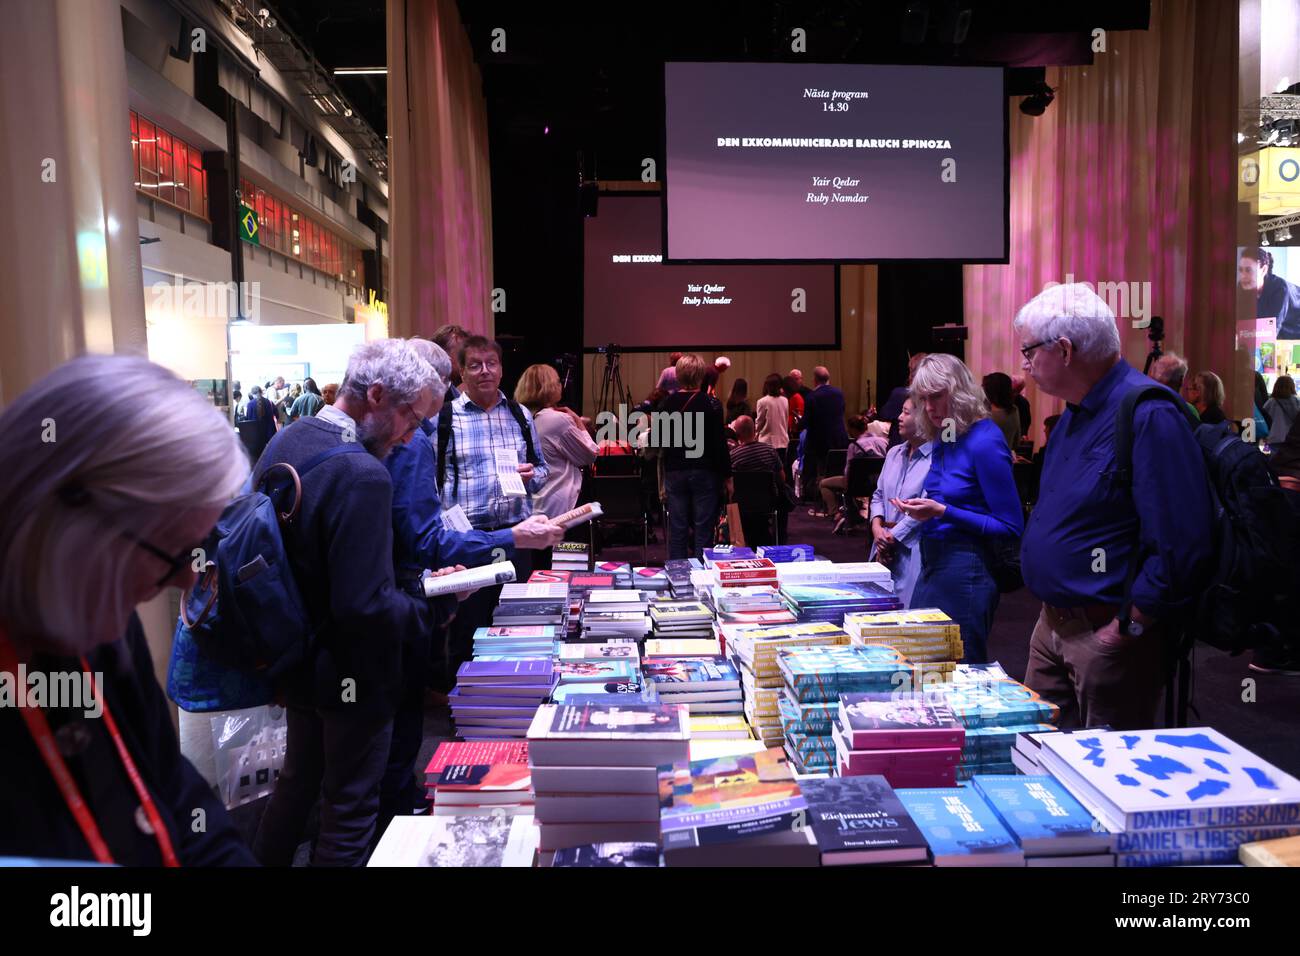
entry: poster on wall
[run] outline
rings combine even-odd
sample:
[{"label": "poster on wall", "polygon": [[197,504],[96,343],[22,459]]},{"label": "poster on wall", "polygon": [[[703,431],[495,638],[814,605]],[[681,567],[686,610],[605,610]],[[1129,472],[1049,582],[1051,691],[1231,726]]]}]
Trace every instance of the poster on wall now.
[{"label": "poster on wall", "polygon": [[1255,319],[1237,321],[1237,348],[1251,353],[1252,370],[1262,374],[1270,391],[1279,375],[1290,375],[1294,378],[1300,371],[1300,286],[1287,277],[1300,277],[1300,254],[1285,246],[1243,247],[1238,251],[1237,280],[1240,289],[1255,293]]}]

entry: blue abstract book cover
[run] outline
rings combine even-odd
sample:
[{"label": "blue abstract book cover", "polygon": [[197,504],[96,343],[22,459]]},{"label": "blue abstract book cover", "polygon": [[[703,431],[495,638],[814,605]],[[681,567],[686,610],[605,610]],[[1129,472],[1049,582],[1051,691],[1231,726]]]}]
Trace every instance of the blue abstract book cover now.
[{"label": "blue abstract book cover", "polygon": [[930,847],[936,866],[1024,866],[1024,853],[991,809],[975,791],[967,787],[949,788],[898,789],[896,795],[921,831]]}]

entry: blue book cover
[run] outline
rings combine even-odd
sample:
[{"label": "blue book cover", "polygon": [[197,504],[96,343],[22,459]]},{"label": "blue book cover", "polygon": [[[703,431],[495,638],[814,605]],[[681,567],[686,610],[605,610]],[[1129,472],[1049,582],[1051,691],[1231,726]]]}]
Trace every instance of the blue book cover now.
[{"label": "blue book cover", "polygon": [[1235,850],[1243,844],[1285,838],[1300,835],[1300,825],[1285,826],[1188,828],[1190,829],[1133,831],[1115,834],[1115,853],[1150,853],[1217,850]]},{"label": "blue book cover", "polygon": [[1110,851],[1112,844],[1111,834],[1051,776],[979,775],[973,777],[974,787],[994,811],[1027,855],[1070,855]]},{"label": "blue book cover", "polygon": [[583,682],[565,683],[557,686],[552,694],[552,702],[557,703],[572,703],[575,696],[588,695],[608,696],[614,695],[639,699],[641,692],[641,685],[632,681],[611,680],[603,682]]},{"label": "blue book cover", "polygon": [[928,844],[884,777],[876,774],[801,781],[800,787],[808,804],[811,824],[825,864],[903,862],[927,859]]},{"label": "blue book cover", "polygon": [[936,866],[1024,866],[1024,853],[985,801],[971,787],[902,789],[896,791],[897,796],[924,836],[930,848]]},{"label": "blue book cover", "polygon": [[1238,863],[1238,850],[1235,848],[1222,850],[1195,850],[1140,853],[1116,853],[1116,866],[1141,868],[1175,866],[1208,866]]},{"label": "blue book cover", "polygon": [[611,682],[639,683],[640,675],[636,662],[624,659],[585,659],[560,661],[555,668],[561,684],[582,683]]},{"label": "blue book cover", "polygon": [[497,661],[468,661],[461,664],[457,671],[457,680],[458,684],[491,683],[535,684],[550,684],[554,677],[553,662],[548,658],[520,658]]}]

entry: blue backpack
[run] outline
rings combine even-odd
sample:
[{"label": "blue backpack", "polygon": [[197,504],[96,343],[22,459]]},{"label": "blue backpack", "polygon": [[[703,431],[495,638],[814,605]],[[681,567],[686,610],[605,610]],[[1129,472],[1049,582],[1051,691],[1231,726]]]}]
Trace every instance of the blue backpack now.
[{"label": "blue backpack", "polygon": [[323,462],[339,454],[366,451],[360,442],[344,442],[315,455],[299,471],[284,462],[267,467],[256,487],[251,487],[226,508],[202,548],[210,558],[196,585],[182,597],[179,623],[204,658],[216,665],[258,678],[258,685],[267,686],[277,678],[301,665],[309,656],[314,639],[313,629],[285,550],[282,531],[297,518],[302,498],[301,478]]}]

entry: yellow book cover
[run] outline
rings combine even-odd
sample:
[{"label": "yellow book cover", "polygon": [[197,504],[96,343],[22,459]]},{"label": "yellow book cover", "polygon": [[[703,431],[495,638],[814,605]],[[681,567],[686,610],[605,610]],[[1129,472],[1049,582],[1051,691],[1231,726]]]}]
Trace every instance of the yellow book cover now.
[{"label": "yellow book cover", "polygon": [[1300,836],[1290,837],[1244,844],[1239,847],[1239,859],[1245,866],[1260,867],[1300,867]]}]

